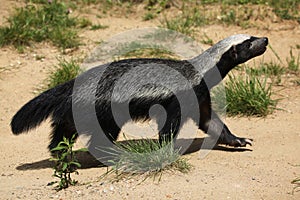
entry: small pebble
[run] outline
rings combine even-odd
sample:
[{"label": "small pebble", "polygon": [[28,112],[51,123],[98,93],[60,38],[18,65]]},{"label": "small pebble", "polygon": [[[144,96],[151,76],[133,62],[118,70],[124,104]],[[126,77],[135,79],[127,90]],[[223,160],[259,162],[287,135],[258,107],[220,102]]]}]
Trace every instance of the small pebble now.
[{"label": "small pebble", "polygon": [[114,191],[114,186],[111,185],[110,188],[111,191]]},{"label": "small pebble", "polygon": [[76,191],[76,192],[78,195],[82,193],[82,191]]}]

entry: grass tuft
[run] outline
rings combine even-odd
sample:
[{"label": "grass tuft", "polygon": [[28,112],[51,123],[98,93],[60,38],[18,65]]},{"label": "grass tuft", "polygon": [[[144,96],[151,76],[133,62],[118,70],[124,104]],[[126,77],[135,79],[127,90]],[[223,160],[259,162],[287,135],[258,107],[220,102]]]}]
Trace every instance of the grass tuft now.
[{"label": "grass tuft", "polygon": [[78,60],[71,59],[70,61],[66,61],[65,59],[60,59],[58,64],[59,65],[55,66],[55,70],[51,72],[49,76],[46,81],[47,83],[45,88],[42,88],[42,90],[46,90],[54,87],[58,85],[66,82],[76,77],[82,72]]},{"label": "grass tuft", "polygon": [[[230,116],[242,115],[247,116],[256,116],[263,117],[268,115],[272,113],[276,107],[278,100],[272,99],[272,95],[271,84],[267,84],[267,78],[261,79],[255,76],[251,76],[247,75],[245,78],[241,76],[229,75],[229,79],[226,83],[225,87],[226,99],[225,105],[226,113]],[[218,110],[224,110],[224,102],[218,103],[218,99],[222,99],[222,91],[216,89],[213,93],[213,103],[214,101]]]},{"label": "grass tuft", "polygon": [[291,48],[290,50],[290,57],[291,58],[287,59],[288,68],[290,71],[295,73],[299,71],[300,60],[300,56],[298,55],[297,59],[293,54],[293,52]]},{"label": "grass tuft", "polygon": [[32,42],[51,41],[54,45],[62,48],[62,49],[78,47],[80,45],[78,33],[77,29],[83,26],[84,20],[70,16],[70,11],[65,5],[65,4],[55,0],[51,1],[52,2],[37,5],[30,3],[26,4],[26,6],[21,8],[16,8],[14,14],[7,19],[8,25],[0,27],[0,46],[13,45],[17,48],[25,46],[30,46]]},{"label": "grass tuft", "polygon": [[206,20],[205,16],[201,14],[198,10],[199,9],[194,9],[190,10],[182,8],[182,14],[179,15],[175,17],[170,20],[166,17],[163,18],[165,19],[161,22],[162,26],[163,27],[172,30],[191,36],[194,34],[194,28],[206,24]]},{"label": "grass tuft", "polygon": [[146,175],[146,178],[153,176],[154,178],[158,176],[161,177],[163,172],[167,170],[175,170],[179,171],[183,173],[187,173],[191,168],[191,166],[185,158],[182,158],[179,152],[179,149],[174,149],[173,142],[163,142],[161,145],[157,140],[151,139],[142,139],[140,140],[129,140],[121,142],[115,142],[116,148],[113,148],[106,150],[115,158],[109,161],[112,165],[112,168],[109,172],[109,174],[114,173],[116,174],[118,178],[125,177],[131,177],[135,175]]},{"label": "grass tuft", "polygon": [[246,73],[250,76],[266,76],[266,77],[271,79],[277,85],[281,83],[281,79],[282,75],[286,72],[286,69],[279,64],[277,63],[272,62],[268,63],[261,63],[259,67],[257,68],[250,68],[246,67],[245,69]]}]

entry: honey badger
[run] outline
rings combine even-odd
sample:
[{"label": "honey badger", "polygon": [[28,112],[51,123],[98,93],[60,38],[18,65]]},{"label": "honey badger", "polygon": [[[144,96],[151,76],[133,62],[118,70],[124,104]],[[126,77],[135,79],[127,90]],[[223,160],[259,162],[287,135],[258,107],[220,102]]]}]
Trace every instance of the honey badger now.
[{"label": "honey badger", "polygon": [[[247,145],[252,145],[252,140],[235,136],[214,112],[211,107],[210,89],[219,83],[227,74],[232,69],[236,66],[264,53],[268,44],[268,38],[264,37],[260,38],[242,34],[231,36],[219,42],[201,54],[191,59],[187,60],[154,59],[146,58],[121,60],[91,69],[83,73],[81,76],[91,74],[90,80],[96,80],[95,109],[98,122],[106,136],[112,141],[116,140],[122,127],[129,119],[122,119],[122,113],[121,108],[118,114],[121,118],[118,123],[114,120],[114,116],[111,108],[113,104],[117,106],[127,103],[129,107],[130,116],[135,120],[146,120],[150,118],[149,113],[151,106],[158,104],[164,107],[167,114],[166,119],[159,129],[159,141],[170,140],[180,130],[182,122],[190,118],[196,122],[201,130],[213,137],[218,138],[218,143],[238,147],[243,147]],[[56,147],[63,137],[70,138],[77,133],[74,121],[74,116],[72,112],[72,107],[77,106],[84,108],[89,102],[89,91],[93,88],[87,83],[81,87],[79,95],[73,95],[73,88],[76,80],[74,79],[63,84],[57,86],[42,93],[23,106],[13,117],[11,123],[12,132],[17,135],[36,127],[47,118],[51,117],[52,126],[51,141],[48,147],[50,149]],[[189,112],[181,113],[179,101],[176,94],[185,94],[187,89],[180,81],[176,81],[178,77],[176,74],[169,72],[174,70],[190,82],[191,89],[196,95],[200,119],[193,119],[189,114]],[[172,90],[160,84],[148,84],[143,87],[137,89],[133,86],[150,77],[161,77],[163,76],[166,82],[172,83],[176,91]],[[122,92],[122,87],[115,89],[114,86],[120,80],[119,84],[126,86],[127,90]],[[134,78],[126,77],[126,73],[133,70],[135,75]],[[107,67],[103,74],[99,75],[97,69]],[[123,97],[130,92],[130,99]],[[160,116],[157,116],[157,122],[160,123]],[[191,111],[195,105],[190,105]],[[89,118],[89,116],[83,116],[83,118]],[[144,77],[146,73],[149,77]],[[167,67],[161,68],[162,65]]]}]

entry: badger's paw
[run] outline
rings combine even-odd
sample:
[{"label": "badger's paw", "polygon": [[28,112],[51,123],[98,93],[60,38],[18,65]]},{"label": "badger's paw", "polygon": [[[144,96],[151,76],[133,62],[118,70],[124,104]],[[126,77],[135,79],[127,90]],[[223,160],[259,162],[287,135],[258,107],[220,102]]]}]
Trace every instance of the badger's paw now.
[{"label": "badger's paw", "polygon": [[238,137],[234,139],[227,145],[237,147],[246,147],[248,145],[252,146],[253,139],[245,138],[238,138]]},{"label": "badger's paw", "polygon": [[252,146],[253,140],[253,139],[246,138],[242,138],[234,136],[235,135],[230,135],[229,137],[225,137],[225,141],[224,139],[219,140],[219,144],[224,144],[229,146],[238,147],[246,147],[248,145]]}]

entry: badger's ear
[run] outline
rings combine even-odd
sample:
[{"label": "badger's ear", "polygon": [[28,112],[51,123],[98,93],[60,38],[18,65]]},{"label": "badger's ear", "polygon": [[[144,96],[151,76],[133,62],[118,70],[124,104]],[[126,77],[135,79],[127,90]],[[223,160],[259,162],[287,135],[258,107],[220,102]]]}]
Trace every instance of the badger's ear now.
[{"label": "badger's ear", "polygon": [[229,53],[230,57],[235,60],[237,60],[238,56],[237,51],[237,49],[236,45],[234,45],[230,48]]}]

